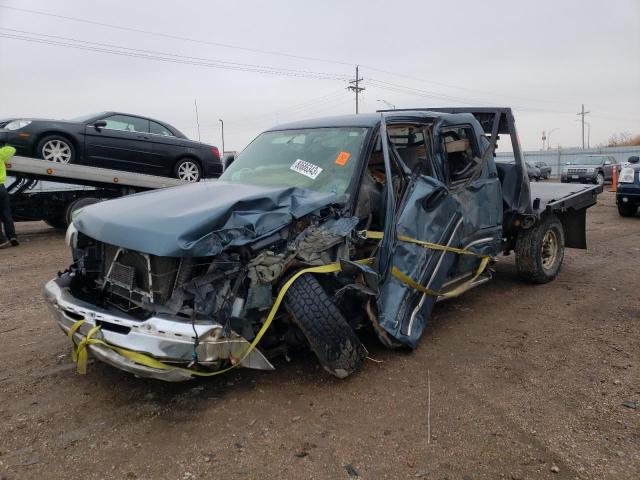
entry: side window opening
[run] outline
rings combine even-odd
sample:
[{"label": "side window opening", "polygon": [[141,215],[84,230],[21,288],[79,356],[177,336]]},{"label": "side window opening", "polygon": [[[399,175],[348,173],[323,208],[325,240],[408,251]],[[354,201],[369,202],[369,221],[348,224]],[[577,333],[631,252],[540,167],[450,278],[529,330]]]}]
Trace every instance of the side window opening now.
[{"label": "side window opening", "polygon": [[149,121],[150,133],[163,136],[174,136],[169,130],[162,125],[158,123],[153,121]]},{"label": "side window opening", "polygon": [[[375,141],[375,146],[368,160],[361,183],[355,211],[355,215],[366,223],[366,228],[379,229],[383,228],[385,207],[384,202],[384,191],[387,180],[380,136]],[[392,136],[391,141],[393,148],[389,149],[391,160],[392,186],[397,205],[398,207],[406,188],[406,174],[398,159],[399,154]],[[388,131],[391,137],[390,127]]]},{"label": "side window opening", "polygon": [[427,144],[429,137],[425,133],[426,126],[418,125],[393,125],[388,127],[390,139],[402,161],[412,173],[418,173],[430,176],[434,176],[434,169],[432,163],[429,159],[428,151],[431,151]]},{"label": "side window opening", "polygon": [[473,176],[479,166],[478,158],[473,133],[473,129],[469,126],[462,126],[460,127],[448,127],[441,130],[442,149],[445,156],[445,167],[449,183],[453,185],[464,182]]},{"label": "side window opening", "polygon": [[116,114],[118,115],[113,115],[104,119],[107,123],[106,128],[108,129],[139,133],[149,133],[149,121],[142,118]]}]

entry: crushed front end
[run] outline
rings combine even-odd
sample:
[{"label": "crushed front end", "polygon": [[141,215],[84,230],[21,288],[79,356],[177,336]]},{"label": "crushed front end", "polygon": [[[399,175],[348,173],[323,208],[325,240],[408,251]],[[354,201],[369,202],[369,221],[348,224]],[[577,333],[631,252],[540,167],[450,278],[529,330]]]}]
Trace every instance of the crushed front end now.
[{"label": "crushed front end", "polygon": [[[138,376],[173,381],[180,381],[237,366],[266,370],[274,369],[268,358],[286,352],[288,347],[300,346],[305,342],[301,332],[292,325],[284,308],[279,311],[267,334],[260,341],[259,349],[250,347],[268,317],[279,289],[291,273],[306,267],[334,262],[341,256],[348,257],[347,234],[352,232],[356,221],[336,220],[331,207],[292,222],[273,233],[241,246],[225,248],[220,254],[201,257],[171,257],[154,255],[99,241],[70,227],[67,237],[75,261],[72,266],[44,286],[44,297],[56,321],[63,331],[71,336],[77,347],[94,328],[93,338],[103,341],[84,345],[97,359]],[[162,362],[162,369],[132,359],[121,351]]]},{"label": "crushed front end", "polygon": [[194,376],[182,368],[189,367],[195,371],[213,371],[227,367],[237,362],[244,367],[269,370],[274,368],[259,350],[254,349],[247,357],[243,358],[252,336],[247,328],[240,329],[245,336],[236,333],[233,327],[243,310],[245,301],[238,294],[248,272],[238,255],[221,255],[216,258],[180,258],[160,257],[102,243],[76,232],[73,236],[75,264],[44,286],[44,297],[58,324],[66,334],[78,320],[84,321],[72,338],[77,345],[93,327],[100,326],[99,332],[94,336],[113,346],[147,355],[164,363],[181,368],[159,370],[131,361],[116,351],[100,345],[88,345],[90,352],[100,360],[137,375],[172,381],[186,380]]}]

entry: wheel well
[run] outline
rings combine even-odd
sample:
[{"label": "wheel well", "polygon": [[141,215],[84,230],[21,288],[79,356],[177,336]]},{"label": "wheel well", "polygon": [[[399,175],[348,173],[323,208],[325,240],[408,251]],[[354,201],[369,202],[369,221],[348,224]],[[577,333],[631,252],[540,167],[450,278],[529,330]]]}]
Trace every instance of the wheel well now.
[{"label": "wheel well", "polygon": [[32,154],[34,157],[38,157],[39,153],[37,150],[39,145],[42,140],[48,136],[52,136],[54,135],[62,137],[66,139],[71,143],[75,150],[76,158],[79,154],[79,148],[76,140],[72,136],[67,133],[59,131],[48,131],[39,135],[36,140],[33,144],[33,150]]},{"label": "wheel well", "polygon": [[176,171],[176,168],[179,163],[184,160],[191,160],[195,162],[200,168],[201,172],[201,175],[204,175],[202,163],[197,157],[190,155],[184,155],[180,157],[179,157],[174,164],[173,170]]}]

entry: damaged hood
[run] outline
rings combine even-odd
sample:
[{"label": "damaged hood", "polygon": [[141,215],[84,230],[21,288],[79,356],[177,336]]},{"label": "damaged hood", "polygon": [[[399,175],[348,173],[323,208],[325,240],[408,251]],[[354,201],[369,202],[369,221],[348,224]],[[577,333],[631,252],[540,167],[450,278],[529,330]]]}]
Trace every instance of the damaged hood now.
[{"label": "damaged hood", "polygon": [[84,208],[75,216],[73,223],[77,230],[90,237],[105,243],[158,256],[180,257],[217,255],[227,247],[247,244],[281,229],[292,221],[335,202],[335,193],[323,193],[292,187],[265,187],[216,181],[198,183],[148,192],[99,203]]}]

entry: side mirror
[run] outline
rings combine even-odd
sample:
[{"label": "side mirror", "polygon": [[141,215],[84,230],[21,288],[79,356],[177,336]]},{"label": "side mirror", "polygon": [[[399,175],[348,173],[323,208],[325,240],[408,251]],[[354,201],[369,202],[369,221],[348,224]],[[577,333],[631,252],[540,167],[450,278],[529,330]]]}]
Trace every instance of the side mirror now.
[{"label": "side mirror", "polygon": [[611,165],[611,161],[607,160],[604,162],[604,165]]},{"label": "side mirror", "polygon": [[104,120],[97,120],[93,125],[94,128],[98,131],[107,126],[107,122]]},{"label": "side mirror", "polygon": [[632,156],[628,158],[628,162],[631,163],[639,163],[640,161],[640,157],[636,156]]}]

